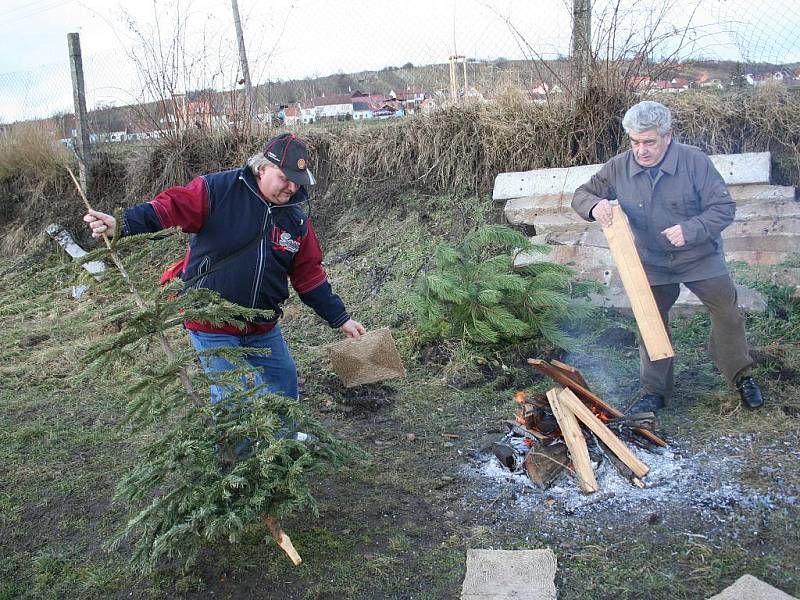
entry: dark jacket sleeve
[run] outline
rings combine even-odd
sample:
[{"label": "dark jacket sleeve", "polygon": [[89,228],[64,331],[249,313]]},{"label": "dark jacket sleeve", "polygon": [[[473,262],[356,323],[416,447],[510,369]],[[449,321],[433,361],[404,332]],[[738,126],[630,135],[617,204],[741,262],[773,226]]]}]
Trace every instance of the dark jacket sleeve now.
[{"label": "dark jacket sleeve", "polygon": [[338,295],[334,294],[328,281],[327,274],[322,266],[322,252],[310,221],[309,220],[306,237],[302,240],[300,248],[293,260],[289,272],[290,281],[302,301],[311,308],[332,327],[339,327],[349,320],[349,316],[342,301]]},{"label": "dark jacket sleeve", "polygon": [[699,199],[701,213],[679,223],[682,229],[686,245],[690,246],[706,242],[712,238],[719,238],[722,231],[733,222],[735,214],[735,202],[731,197],[723,178],[716,169],[711,160],[699,150],[692,153],[689,163],[692,172],[690,173],[696,195]]},{"label": "dark jacket sleeve", "polygon": [[613,161],[609,161],[603,165],[599,171],[593,175],[589,181],[578,188],[573,195],[572,206],[575,211],[584,219],[588,221],[593,221],[594,219],[591,215],[591,211],[598,202],[603,199],[613,200],[617,198],[616,192],[613,185],[615,173]]},{"label": "dark jacket sleeve", "polygon": [[134,206],[125,210],[123,218],[123,235],[129,235],[154,232],[171,227],[178,227],[187,233],[195,233],[199,231],[206,221],[208,214],[208,191],[203,177],[197,177],[185,186],[175,186],[160,193],[151,201]]}]

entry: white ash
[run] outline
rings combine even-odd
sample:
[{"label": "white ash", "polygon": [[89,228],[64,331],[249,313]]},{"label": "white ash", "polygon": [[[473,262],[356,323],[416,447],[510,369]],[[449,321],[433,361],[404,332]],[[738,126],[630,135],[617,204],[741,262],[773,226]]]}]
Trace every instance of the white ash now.
[{"label": "white ash", "polygon": [[[601,513],[617,513],[626,517],[659,513],[677,504],[702,516],[705,521],[722,523],[743,520],[741,512],[799,506],[800,489],[788,489],[774,471],[781,468],[779,462],[771,459],[760,471],[773,479],[775,485],[766,490],[748,488],[739,478],[751,441],[750,436],[723,437],[693,453],[686,452],[672,440],[668,448],[652,453],[639,448],[631,448],[638,458],[651,468],[644,480],[645,489],[637,488],[620,475],[607,459],[595,470],[599,491],[588,495],[582,494],[574,478],[564,474],[550,489],[539,490],[522,470],[511,474],[493,454],[473,453],[473,463],[464,467],[464,476],[480,482],[477,494],[488,503],[499,503],[503,495],[514,502],[519,510],[538,512],[543,519],[561,519],[565,515],[585,516]],[[773,457],[784,457],[787,467],[800,461],[800,450],[787,444],[762,451]]]}]

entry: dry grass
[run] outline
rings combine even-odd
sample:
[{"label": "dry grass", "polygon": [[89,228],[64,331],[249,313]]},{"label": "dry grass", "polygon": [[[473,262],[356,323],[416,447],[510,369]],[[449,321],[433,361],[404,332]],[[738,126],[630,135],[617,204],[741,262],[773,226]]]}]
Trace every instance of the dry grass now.
[{"label": "dry grass", "polygon": [[32,182],[54,177],[60,166],[68,161],[69,153],[66,148],[54,140],[52,133],[36,123],[22,123],[14,126],[7,131],[0,133],[0,181],[20,177]]},{"label": "dry grass", "polygon": [[[379,204],[387,195],[398,196],[404,188],[435,194],[465,195],[490,193],[498,173],[603,162],[624,148],[625,138],[620,121],[627,107],[639,99],[620,85],[608,82],[593,88],[574,105],[554,95],[548,103],[533,103],[528,96],[509,86],[494,103],[472,103],[406,119],[358,126],[309,127],[302,132],[312,151],[312,166],[318,179],[317,196],[326,195],[325,209],[336,209],[337,203],[359,189],[358,197],[370,197]],[[800,185],[800,97],[781,86],[765,86],[735,94],[697,93],[676,94],[656,98],[671,106],[679,139],[714,154],[772,150],[776,167],[775,182]],[[267,130],[210,135],[200,131],[162,140],[153,146],[132,148],[126,156],[98,155],[94,161],[91,197],[107,210],[145,200],[168,186],[187,182],[198,174],[238,167],[277,130]],[[0,137],[0,191],[5,199],[0,206],[0,228],[22,227],[12,246],[40,231],[50,220],[77,224],[78,203],[68,179],[59,170],[59,149],[40,131]]]}]

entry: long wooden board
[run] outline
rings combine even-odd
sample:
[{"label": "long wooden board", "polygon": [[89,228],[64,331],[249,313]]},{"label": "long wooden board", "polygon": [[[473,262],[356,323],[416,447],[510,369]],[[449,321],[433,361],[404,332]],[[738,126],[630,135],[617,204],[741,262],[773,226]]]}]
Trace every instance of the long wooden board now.
[{"label": "long wooden board", "polygon": [[660,315],[646,275],[635,246],[634,237],[625,214],[617,202],[612,204],[612,225],[603,228],[612,255],[627,295],[631,303],[632,310],[648,355],[652,361],[673,357],[674,353],[665,327]]},{"label": "long wooden board", "polygon": [[564,388],[558,395],[561,405],[566,407],[585,425],[598,436],[619,459],[638,477],[644,477],[649,471],[649,466],[639,460],[623,442],[584,405],[570,389]]},{"label": "long wooden board", "polygon": [[574,466],[579,486],[585,494],[597,492],[598,486],[592,467],[585,440],[579,424],[574,414],[560,402],[557,388],[553,388],[547,391],[546,395],[562,433]]}]

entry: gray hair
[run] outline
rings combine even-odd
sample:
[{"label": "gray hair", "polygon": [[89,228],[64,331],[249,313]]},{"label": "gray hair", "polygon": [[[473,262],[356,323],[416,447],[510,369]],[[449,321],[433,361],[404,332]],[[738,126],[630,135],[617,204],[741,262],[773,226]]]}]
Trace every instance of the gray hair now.
[{"label": "gray hair", "polygon": [[659,135],[663,136],[667,134],[671,127],[671,112],[667,107],[660,103],[653,101],[641,101],[627,110],[624,116],[622,124],[627,134],[632,130],[637,132],[641,132],[652,129],[657,129]]},{"label": "gray hair", "polygon": [[252,172],[255,177],[259,177],[259,172],[263,166],[271,166],[277,168],[279,168],[267,159],[263,153],[258,153],[249,157],[246,162],[246,166],[251,169]]}]

